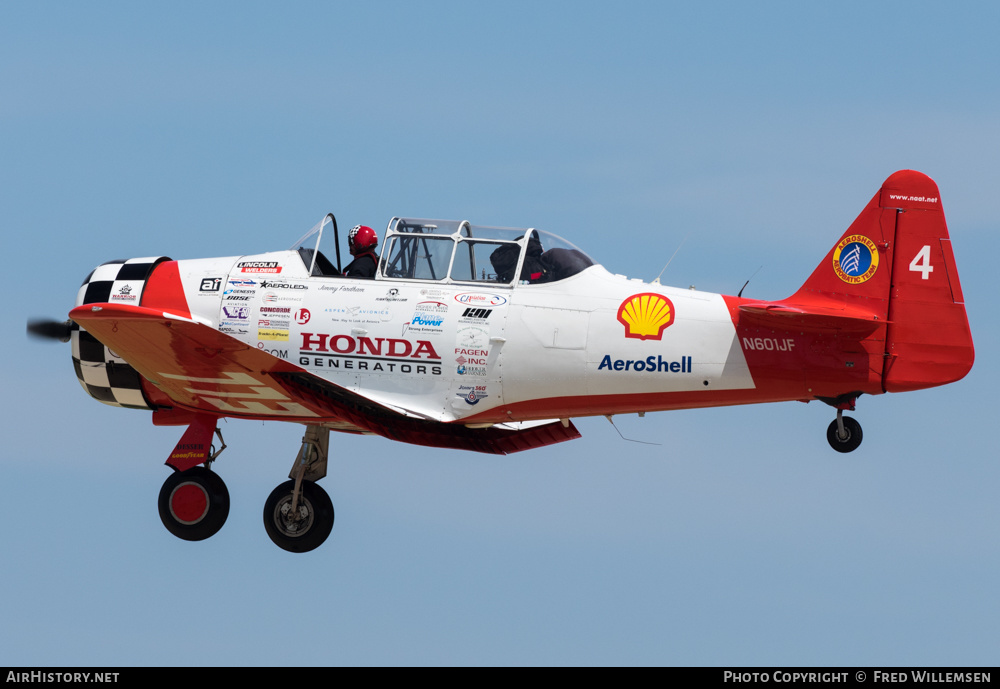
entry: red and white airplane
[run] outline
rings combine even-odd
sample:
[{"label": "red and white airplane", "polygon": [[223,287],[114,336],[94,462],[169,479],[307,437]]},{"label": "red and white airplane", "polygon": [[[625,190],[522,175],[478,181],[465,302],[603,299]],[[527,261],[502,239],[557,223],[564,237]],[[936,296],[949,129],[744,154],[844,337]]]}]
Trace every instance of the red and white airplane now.
[{"label": "red and white airplane", "polygon": [[311,551],[327,539],[335,519],[331,499],[315,482],[326,475],[330,431],[382,435],[406,443],[505,454],[578,438],[570,418],[765,402],[822,400],[837,411],[826,437],[836,451],[851,452],[862,442],[861,426],[845,415],[860,396],[927,388],[960,380],[973,365],[974,351],[958,274],[936,184],[919,171],[893,173],[794,296],[778,301],[763,301],[660,286],[611,274],[565,240],[538,230],[476,226],[466,222],[394,218],[387,226],[374,279],[345,278],[318,249],[324,229],[337,224],[330,214],[290,250],[257,255],[175,261],[158,256],[105,263],[88,275],[66,323],[34,322],[29,331],[71,341],[75,371],[86,392],[105,404],[152,411],[153,424],[187,427],[166,463],[173,469],[159,495],[159,510],[165,526],[180,539],[202,540],[218,532],[229,514],[228,490],[211,465],[225,446],[216,424],[224,417],[288,421],[305,425],[303,442],[286,481],[273,490],[264,507],[265,528],[276,545],[293,552]]}]

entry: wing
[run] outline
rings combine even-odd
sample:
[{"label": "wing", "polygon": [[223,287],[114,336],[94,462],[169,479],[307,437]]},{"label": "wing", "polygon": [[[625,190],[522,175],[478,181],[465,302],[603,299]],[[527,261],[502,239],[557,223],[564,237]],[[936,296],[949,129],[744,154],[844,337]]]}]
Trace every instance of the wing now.
[{"label": "wing", "polygon": [[470,428],[460,424],[438,422],[401,407],[383,403],[320,378],[291,363],[254,348],[198,320],[151,308],[110,303],[81,305],[70,312],[69,317],[122,358],[180,408],[221,416],[271,419],[329,426],[335,430],[370,433],[409,443],[498,454],[505,454],[581,437],[572,423],[548,422],[538,425],[515,426],[503,424],[487,428]]}]

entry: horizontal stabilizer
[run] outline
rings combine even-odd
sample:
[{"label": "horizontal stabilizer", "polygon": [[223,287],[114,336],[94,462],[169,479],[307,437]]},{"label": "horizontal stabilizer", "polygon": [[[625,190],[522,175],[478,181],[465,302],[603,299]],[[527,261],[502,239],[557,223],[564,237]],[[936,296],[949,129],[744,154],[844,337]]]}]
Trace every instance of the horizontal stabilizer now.
[{"label": "horizontal stabilizer", "polygon": [[826,331],[833,330],[861,334],[872,332],[882,323],[876,315],[862,308],[854,307],[841,303],[799,305],[782,302],[764,302],[739,305],[742,323],[779,329],[795,328],[805,331]]}]

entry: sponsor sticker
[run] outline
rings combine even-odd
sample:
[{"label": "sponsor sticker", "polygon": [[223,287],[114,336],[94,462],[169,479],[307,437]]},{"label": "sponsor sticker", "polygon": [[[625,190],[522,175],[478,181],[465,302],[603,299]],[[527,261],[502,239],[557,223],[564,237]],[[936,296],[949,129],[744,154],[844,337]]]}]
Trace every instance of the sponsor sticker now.
[{"label": "sponsor sticker", "polygon": [[484,348],[488,347],[489,341],[489,333],[485,328],[477,326],[467,326],[458,329],[456,343],[457,347],[470,348]]},{"label": "sponsor sticker", "polygon": [[138,287],[134,287],[130,284],[125,284],[109,296],[109,302],[122,303],[137,303],[139,291]]},{"label": "sponsor sticker", "polygon": [[209,278],[204,278],[200,284],[199,292],[204,293],[218,292],[221,288],[222,282],[222,277],[211,277]]},{"label": "sponsor sticker", "polygon": [[447,313],[448,309],[448,304],[440,301],[423,301],[416,304],[415,309],[417,311],[424,311],[436,313]]},{"label": "sponsor sticker", "polygon": [[641,293],[629,297],[622,302],[617,313],[617,319],[625,328],[625,337],[646,340],[661,340],[663,331],[675,321],[675,311],[674,306],[670,300],[664,296],[654,293]]},{"label": "sponsor sticker", "polygon": [[281,341],[289,341],[289,330],[285,329],[267,328],[267,329],[258,329],[258,340]]},{"label": "sponsor sticker", "polygon": [[485,385],[471,385],[467,386],[459,386],[456,396],[461,397],[467,404],[472,405],[478,404],[480,401],[489,397]]},{"label": "sponsor sticker", "polygon": [[610,355],[605,355],[598,367],[598,371],[623,371],[644,373],[692,373],[692,356],[681,356],[679,360],[672,361],[660,355],[651,355],[643,359],[612,359]]},{"label": "sponsor sticker", "polygon": [[242,261],[237,263],[237,267],[241,273],[281,274],[282,268],[277,261]]},{"label": "sponsor sticker", "polygon": [[879,253],[875,244],[871,239],[863,235],[849,235],[840,241],[833,251],[833,266],[835,274],[843,281],[850,284],[861,284],[872,278],[878,269],[879,263]]},{"label": "sponsor sticker", "polygon": [[499,306],[506,303],[507,299],[501,295],[469,292],[456,294],[454,298],[458,303],[474,306]]},{"label": "sponsor sticker", "polygon": [[227,305],[222,308],[224,318],[234,320],[248,320],[250,315],[251,307],[235,305],[231,306]]}]

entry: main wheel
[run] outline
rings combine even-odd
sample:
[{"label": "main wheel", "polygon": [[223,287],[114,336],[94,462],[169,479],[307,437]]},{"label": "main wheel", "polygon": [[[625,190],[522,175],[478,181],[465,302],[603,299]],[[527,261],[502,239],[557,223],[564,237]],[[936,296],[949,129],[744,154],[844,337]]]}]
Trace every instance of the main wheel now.
[{"label": "main wheel", "polygon": [[841,438],[839,432],[838,424],[836,420],[831,423],[827,431],[827,439],[831,447],[835,450],[842,453],[847,453],[856,449],[861,444],[863,436],[861,426],[853,417],[842,416],[846,438]]},{"label": "main wheel", "polygon": [[334,523],[334,511],[332,502],[325,490],[313,482],[303,480],[297,510],[292,511],[292,494],[295,484],[294,480],[288,480],[274,489],[266,500],[263,513],[264,524],[268,535],[275,544],[286,551],[299,553],[311,551],[321,545],[330,534]]},{"label": "main wheel", "polygon": [[165,481],[159,494],[158,505],[160,517],[165,527],[174,535],[184,540],[197,541],[207,539],[219,531],[227,520],[230,508],[229,492],[221,477],[202,466],[196,466],[186,471],[173,473]]}]

